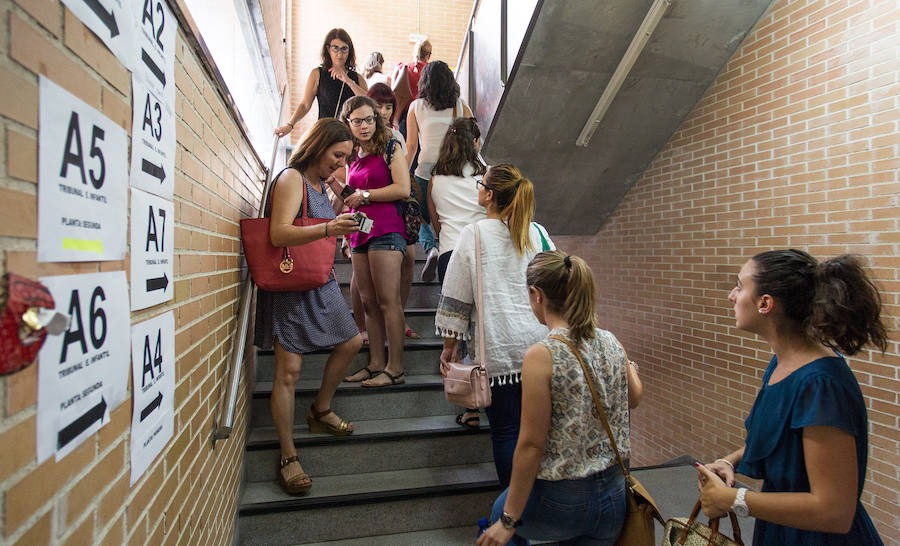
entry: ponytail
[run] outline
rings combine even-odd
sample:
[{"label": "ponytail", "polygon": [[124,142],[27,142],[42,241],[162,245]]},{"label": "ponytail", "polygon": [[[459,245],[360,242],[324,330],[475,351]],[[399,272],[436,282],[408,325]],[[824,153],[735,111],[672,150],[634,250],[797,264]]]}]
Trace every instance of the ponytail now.
[{"label": "ponytail", "polygon": [[527,284],[541,289],[547,298],[549,307],[562,315],[569,326],[569,334],[577,347],[585,340],[594,339],[595,331],[598,326],[595,308],[595,288],[591,269],[581,257],[566,255],[559,250],[538,253],[528,266],[526,274]]},{"label": "ponytail", "polygon": [[756,268],[754,280],[758,297],[767,293],[780,302],[786,320],[798,333],[847,355],[854,355],[868,343],[884,352],[887,347],[887,331],[880,318],[881,304],[880,295],[856,256],[844,255],[820,263],[808,253],[794,249],[763,252],[753,257]]},{"label": "ponytail", "polygon": [[534,250],[530,235],[530,225],[534,215],[534,191],[532,182],[523,176],[520,170],[511,164],[500,164],[490,168],[486,174],[484,183],[487,188],[493,191],[493,198],[501,217],[506,223],[511,235],[513,243],[519,256],[524,254],[526,250]]},{"label": "ponytail", "polygon": [[870,344],[884,352],[887,347],[887,334],[885,326],[880,320],[881,300],[878,290],[868,277],[858,257],[850,255],[844,255],[819,263],[815,271],[815,293],[809,325],[809,330],[814,338],[850,356],[860,351],[865,344]]}]

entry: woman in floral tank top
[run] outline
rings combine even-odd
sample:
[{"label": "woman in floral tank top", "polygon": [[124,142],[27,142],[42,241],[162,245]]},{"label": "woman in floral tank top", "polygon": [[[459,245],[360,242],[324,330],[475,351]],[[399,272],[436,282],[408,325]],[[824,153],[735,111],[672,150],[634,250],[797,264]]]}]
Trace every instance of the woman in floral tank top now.
[{"label": "woman in floral tank top", "polygon": [[527,539],[557,541],[579,539],[578,543],[613,545],[620,534],[626,511],[625,481],[599,415],[578,358],[560,336],[577,347],[589,369],[622,456],[627,457],[630,452],[628,411],[638,405],[643,393],[635,364],[629,360],[613,334],[598,328],[594,303],[594,283],[591,271],[583,259],[556,251],[538,253],[528,266],[527,277],[530,304],[536,318],[550,329],[550,336],[526,351],[522,367],[522,414],[510,485],[494,503],[491,520],[495,523],[478,539],[478,546],[528,543]]}]

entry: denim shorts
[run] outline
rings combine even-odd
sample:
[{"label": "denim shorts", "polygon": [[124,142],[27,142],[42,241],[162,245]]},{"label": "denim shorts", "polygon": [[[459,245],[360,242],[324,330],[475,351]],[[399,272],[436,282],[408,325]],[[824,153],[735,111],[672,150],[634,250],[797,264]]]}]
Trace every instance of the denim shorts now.
[{"label": "denim shorts", "polygon": [[351,248],[352,254],[365,253],[369,251],[388,250],[399,251],[405,255],[407,244],[406,240],[402,234],[395,232],[381,235],[370,239],[363,244]]}]

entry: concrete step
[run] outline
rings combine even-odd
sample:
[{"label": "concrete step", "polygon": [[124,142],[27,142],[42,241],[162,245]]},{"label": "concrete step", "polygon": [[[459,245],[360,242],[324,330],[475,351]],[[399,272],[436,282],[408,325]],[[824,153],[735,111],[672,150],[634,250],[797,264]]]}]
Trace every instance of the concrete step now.
[{"label": "concrete step", "polygon": [[[334,268],[336,279],[340,282],[349,282],[352,276],[352,262],[342,257],[339,259],[335,259]],[[422,270],[424,267],[424,253],[418,252],[414,264],[413,281],[422,281]]]},{"label": "concrete step", "polygon": [[[405,384],[388,387],[366,388],[357,383],[342,383],[333,399],[332,410],[346,420],[355,421],[456,414],[460,411],[458,407],[446,401],[440,374],[423,375],[407,375]],[[254,386],[251,408],[251,423],[253,427],[272,426],[272,421],[270,412],[271,382],[258,381]],[[320,380],[306,380],[300,379],[295,390],[295,423],[305,423],[306,414],[320,386]]]},{"label": "concrete step", "polygon": [[[482,415],[480,428],[476,431],[465,430],[455,422],[455,414],[422,417],[355,421],[353,435],[339,437],[325,433],[309,433],[305,420],[294,427],[294,440],[304,470],[313,477],[358,473],[362,468],[369,472],[490,462],[493,458],[487,418]],[[274,427],[267,426],[250,429],[245,457],[245,479],[249,482],[273,480],[281,453]]]},{"label": "concrete step", "polygon": [[[412,284],[406,306],[408,308],[436,308],[440,299],[441,289],[441,285],[438,281],[428,282],[423,282],[419,280],[414,280]],[[351,302],[350,295],[350,285],[349,280],[345,281],[338,281],[343,295],[348,304]]]},{"label": "concrete step", "polygon": [[421,339],[441,340],[436,332],[435,323],[435,318],[436,308],[412,308],[408,307],[404,312],[407,323],[412,329],[418,333]]},{"label": "concrete step", "polygon": [[479,529],[476,523],[464,526],[396,534],[322,542],[310,543],[307,546],[472,546]]},{"label": "concrete step", "polygon": [[299,497],[287,495],[275,481],[246,483],[239,507],[238,531],[240,544],[299,544],[413,532],[475,524],[480,517],[486,517],[496,496],[500,491],[493,462],[380,472],[360,472],[349,475],[313,477],[313,486],[309,494]]},{"label": "concrete step", "polygon": [[[404,344],[403,362],[405,375],[435,374],[438,370],[443,343],[437,339],[423,339],[417,340],[407,339]],[[330,353],[330,349],[322,349],[302,356],[301,381],[305,379],[319,381]],[[259,351],[256,360],[256,368],[254,374],[256,381],[274,381],[275,365],[274,352]],[[369,347],[364,345],[349,366],[349,374],[369,364]]]}]

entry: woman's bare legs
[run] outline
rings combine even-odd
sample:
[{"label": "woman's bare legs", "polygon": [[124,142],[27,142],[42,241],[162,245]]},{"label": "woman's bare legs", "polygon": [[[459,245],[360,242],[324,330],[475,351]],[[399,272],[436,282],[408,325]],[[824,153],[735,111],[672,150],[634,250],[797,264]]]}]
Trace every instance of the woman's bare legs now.
[{"label": "woman's bare legs", "polygon": [[[386,359],[384,350],[385,338],[384,322],[378,302],[370,270],[369,253],[354,253],[351,258],[353,267],[353,277],[362,302],[369,339],[369,359],[368,368],[373,373],[381,371],[385,368]],[[361,381],[369,377],[369,372],[364,369],[344,379],[348,381]]]},{"label": "woman's bare legs", "polygon": [[368,337],[367,331],[365,311],[356,281],[356,275],[354,274],[351,278],[350,286],[351,302],[354,318],[354,320],[361,334],[363,334],[363,342],[367,341]]},{"label": "woman's bare legs", "polygon": [[[415,245],[407,245],[406,250],[401,267],[401,303],[402,309],[406,309],[406,306],[411,289],[411,284],[413,279],[415,256]],[[412,330],[404,318],[404,332]],[[419,336],[409,336],[416,338]]]},{"label": "woman's bare legs", "polygon": [[[281,460],[297,455],[293,440],[294,402],[295,385],[299,377],[302,362],[301,355],[287,351],[276,340],[274,345],[276,364],[275,377],[272,388],[270,407],[273,420],[280,446]],[[286,481],[303,472],[300,462],[294,461],[281,469],[282,478]],[[298,485],[310,482],[306,479],[301,481]]]},{"label": "woman's bare legs", "polygon": [[[330,410],[332,400],[336,390],[347,373],[351,362],[362,346],[362,339],[359,334],[347,341],[335,346],[329,356],[324,369],[320,388],[313,402],[313,407],[320,413]],[[340,426],[341,418],[334,413],[330,413],[319,420],[333,426]],[[351,423],[350,430],[353,428]]]},{"label": "woman's bare legs", "polygon": [[[382,317],[388,345],[388,362],[384,369],[394,377],[400,377],[403,371],[404,327],[405,323],[401,298],[401,282],[400,273],[403,256],[401,252],[390,250],[369,251],[369,270],[378,308]],[[361,294],[367,309],[367,321],[370,331],[370,351],[377,341],[371,333],[373,329],[368,312],[371,302],[366,303],[366,294],[360,282]],[[363,382],[364,386],[379,386],[391,384],[391,379],[382,375]]]}]

